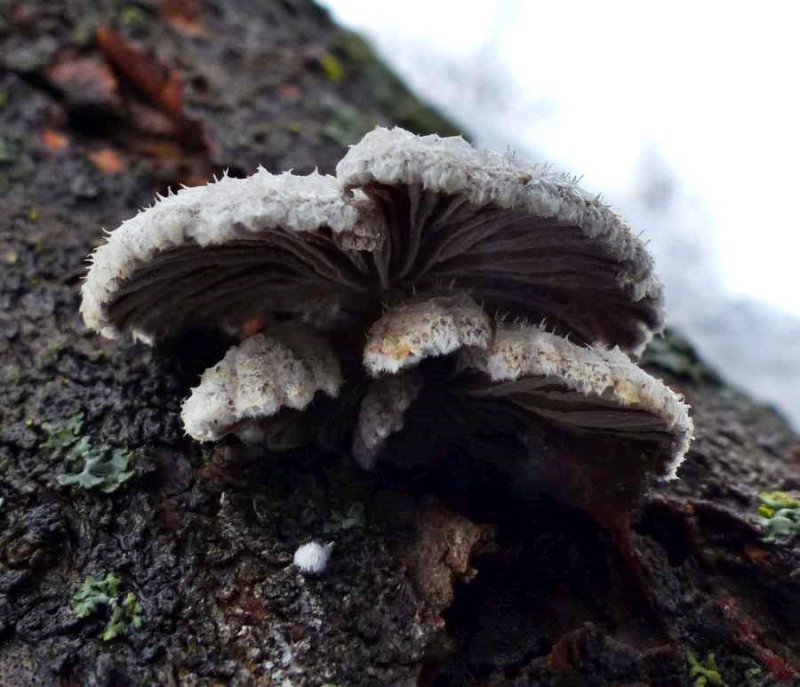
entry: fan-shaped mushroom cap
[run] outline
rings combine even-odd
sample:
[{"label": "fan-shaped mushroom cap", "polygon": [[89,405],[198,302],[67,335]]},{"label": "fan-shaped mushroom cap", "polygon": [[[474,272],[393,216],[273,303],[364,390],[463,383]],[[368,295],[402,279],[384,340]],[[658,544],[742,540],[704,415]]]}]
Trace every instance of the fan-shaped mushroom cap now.
[{"label": "fan-shaped mushroom cap", "polygon": [[499,328],[489,350],[472,349],[462,353],[462,366],[481,370],[489,379],[471,386],[469,393],[479,397],[504,399],[529,412],[551,420],[564,427],[613,435],[636,442],[649,442],[665,446],[664,460],[660,468],[661,476],[674,477],[693,437],[693,424],[689,416],[688,407],[674,391],[639,368],[619,349],[605,350],[579,346],[534,326],[506,326]]},{"label": "fan-shaped mushroom cap", "polygon": [[359,261],[350,249],[370,249],[382,240],[382,221],[371,202],[361,193],[345,199],[334,177],[313,174],[308,176],[273,175],[262,169],[246,179],[226,177],[202,187],[188,188],[167,196],[122,224],[92,256],[92,264],[82,290],[82,314],[86,325],[110,337],[127,330],[147,340],[165,339],[190,326],[219,328],[223,322],[233,329],[251,317],[268,311],[318,305],[321,300],[330,300],[332,282],[345,285],[358,277]]},{"label": "fan-shaped mushroom cap", "polygon": [[384,443],[389,436],[403,428],[405,413],[418,396],[422,387],[422,378],[415,370],[407,370],[393,376],[384,377],[376,380],[371,383],[362,401],[354,434],[352,453],[357,463],[366,469],[372,468]]},{"label": "fan-shaped mushroom cap", "polygon": [[[477,151],[461,138],[418,137],[400,129],[376,129],[351,149],[336,169],[339,177],[272,175],[263,170],[244,180],[224,177],[215,183],[174,193],[122,224],[94,254],[83,290],[82,314],[87,325],[109,336],[126,331],[155,343],[191,328],[213,328],[244,335],[265,324],[268,332],[246,340],[206,373],[181,410],[187,432],[198,440],[214,440],[228,433],[285,447],[320,436],[336,417],[343,435],[353,431],[353,454],[362,465],[370,467],[392,433],[403,428],[405,410],[416,400],[405,426],[423,430],[422,444],[436,431],[447,439],[471,433],[473,416],[489,418],[490,431],[509,434],[515,445],[524,445],[537,427],[558,445],[564,459],[540,463],[566,466],[591,488],[603,464],[612,467],[612,481],[630,466],[626,494],[636,494],[645,474],[673,474],[691,440],[692,426],[686,407],[672,391],[636,367],[621,350],[639,351],[662,322],[662,290],[643,244],[606,205],[581,190],[572,179],[492,153]],[[347,372],[350,394],[330,412],[326,403],[316,403],[298,418],[319,391],[335,397],[342,383],[338,353]],[[524,321],[544,321],[550,333],[533,326],[493,325],[505,315]],[[452,359],[421,361],[458,352],[458,364]],[[313,331],[325,331],[337,354]],[[374,378],[363,393],[364,371]],[[601,443],[608,461],[596,460]],[[396,304],[381,316],[381,303]]]},{"label": "fan-shaped mushroom cap", "polygon": [[653,331],[662,328],[662,287],[653,272],[653,262],[643,244],[603,202],[581,190],[572,179],[509,157],[474,149],[460,137],[416,136],[402,129],[376,129],[353,146],[337,168],[337,177],[346,188],[362,189],[383,203],[388,224],[387,239],[376,253],[375,266],[384,286],[411,283],[420,291],[442,283],[467,290],[491,311],[507,312],[531,322],[545,319],[551,328],[586,343],[617,345],[634,352],[643,348]]},{"label": "fan-shaped mushroom cap", "polygon": [[320,337],[298,326],[283,325],[268,334],[258,334],[231,348],[219,363],[205,371],[199,385],[183,403],[181,415],[187,434],[200,441],[216,440],[231,432],[240,433],[244,438],[260,436],[258,421],[274,416],[283,408],[301,410],[309,405],[319,390],[332,397],[338,394],[342,382],[338,359]]},{"label": "fan-shaped mushroom cap", "polygon": [[369,330],[364,353],[364,366],[371,375],[376,376],[385,372],[394,373],[403,368],[416,365],[425,358],[449,354],[465,346],[487,348],[492,335],[492,322],[480,306],[466,294],[457,294],[430,298],[426,300],[398,306],[387,311]]}]

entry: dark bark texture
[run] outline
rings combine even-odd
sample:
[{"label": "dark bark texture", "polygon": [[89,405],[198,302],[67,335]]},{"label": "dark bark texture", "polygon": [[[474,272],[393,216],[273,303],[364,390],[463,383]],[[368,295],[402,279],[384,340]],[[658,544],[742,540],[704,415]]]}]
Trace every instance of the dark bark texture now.
[{"label": "dark bark texture", "polygon": [[[181,435],[179,401],[220,351],[211,340],[178,342],[170,351],[104,341],[84,329],[77,314],[84,258],[100,236],[170,186],[205,182],[214,173],[248,174],[256,168],[330,171],[347,146],[376,124],[397,124],[421,133],[454,134],[453,126],[415,99],[359,38],[335,27],[324,12],[305,0],[166,0],[45,2],[0,0],[0,499],[0,685],[693,685],[797,685],[800,668],[800,552],[791,532],[773,542],[757,513],[759,492],[800,490],[800,443],[780,416],[725,385],[674,335],[648,353],[652,371],[686,394],[693,407],[699,436],[676,482],[651,485],[632,519],[634,555],[627,555],[587,516],[540,494],[527,494],[469,464],[446,474],[424,475],[388,468],[366,476],[341,457],[303,453],[268,455],[230,443],[203,448]],[[336,542],[330,566],[322,577],[301,576],[291,563],[296,546],[311,540]],[[89,578],[106,581],[117,579],[85,614],[74,598]],[[101,466],[86,480],[63,480],[88,461]]]}]

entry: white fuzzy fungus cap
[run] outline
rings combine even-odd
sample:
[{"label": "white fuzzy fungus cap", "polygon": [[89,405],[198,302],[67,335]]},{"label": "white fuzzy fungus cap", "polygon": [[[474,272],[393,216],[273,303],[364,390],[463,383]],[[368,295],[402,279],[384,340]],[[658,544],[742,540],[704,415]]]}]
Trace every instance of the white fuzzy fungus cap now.
[{"label": "white fuzzy fungus cap", "polygon": [[[270,174],[262,169],[247,179],[224,178],[206,186],[180,190],[123,223],[94,254],[83,289],[82,314],[87,325],[109,337],[125,331],[155,344],[190,329],[216,329],[245,336],[256,324],[267,329],[230,350],[221,362],[206,372],[181,409],[187,434],[204,442],[234,432],[244,440],[287,448],[320,433],[325,422],[305,421],[322,403],[301,415],[318,392],[336,397],[343,383],[338,354],[352,386],[331,416],[340,420],[342,436],[352,431],[352,451],[359,464],[371,468],[390,436],[404,428],[404,414],[415,401],[407,426],[427,424],[429,407],[454,402],[450,416],[443,413],[445,433],[456,429],[446,422],[467,407],[492,410],[514,434],[520,416],[533,428],[542,420],[569,430],[570,447],[579,442],[573,433],[610,435],[609,447],[643,470],[672,476],[687,450],[693,432],[686,405],[671,390],[636,367],[622,351],[638,353],[663,323],[662,290],[644,245],[605,203],[581,190],[572,179],[509,157],[475,149],[461,138],[419,137],[402,130],[377,128],[351,149],[337,167],[337,176]],[[543,322],[543,327],[495,325],[495,321]],[[425,359],[458,354],[457,361]]]},{"label": "white fuzzy fungus cap", "polygon": [[256,441],[263,435],[258,430],[258,421],[277,415],[282,408],[301,410],[309,405],[319,390],[332,397],[337,396],[342,383],[338,359],[321,337],[298,325],[280,325],[269,333],[256,335],[231,348],[220,362],[203,373],[200,383],[183,403],[181,415],[186,433],[198,441],[214,441],[235,430],[242,438]]},{"label": "white fuzzy fungus cap", "polygon": [[123,223],[91,257],[91,266],[83,286],[81,311],[86,325],[110,338],[125,330],[149,342],[167,338],[193,325],[218,328],[224,321],[234,328],[254,315],[261,315],[265,304],[290,308],[299,300],[316,300],[330,292],[330,282],[341,278],[345,283],[355,268],[342,249],[370,249],[382,241],[382,221],[371,202],[361,193],[345,198],[334,177],[319,175],[297,176],[290,173],[274,175],[263,169],[244,179],[225,176],[215,182],[170,194]]},{"label": "white fuzzy fungus cap", "polygon": [[488,383],[471,390],[478,396],[504,399],[561,425],[580,430],[614,434],[634,440],[663,442],[666,437],[672,453],[663,469],[663,476],[673,478],[693,439],[693,424],[683,399],[661,382],[638,367],[618,348],[607,350],[579,346],[534,326],[505,326],[499,327],[493,343],[488,350],[472,349],[462,354],[462,367],[478,369],[488,376]]},{"label": "white fuzzy fungus cap", "polygon": [[362,189],[385,205],[388,238],[378,250],[377,269],[384,285],[406,280],[422,290],[426,285],[456,283],[492,310],[506,312],[531,322],[545,320],[560,333],[571,334],[587,343],[617,345],[639,353],[654,332],[663,326],[662,286],[653,271],[653,262],[643,243],[607,205],[578,187],[573,179],[510,157],[475,149],[460,137],[416,136],[404,130],[377,128],[353,146],[337,167],[337,177],[346,188]]},{"label": "white fuzzy fungus cap", "polygon": [[396,375],[380,378],[371,383],[362,401],[354,434],[352,450],[353,457],[360,466],[366,469],[374,467],[378,454],[389,436],[403,428],[405,413],[418,396],[423,384],[422,377],[413,369]]},{"label": "white fuzzy fungus cap", "polygon": [[325,544],[319,544],[316,540],[300,546],[294,553],[293,562],[300,572],[307,575],[320,575],[324,573],[326,569],[334,546],[332,542]]},{"label": "white fuzzy fungus cap", "polygon": [[492,334],[492,322],[482,308],[465,294],[429,298],[423,301],[397,306],[388,310],[368,331],[363,360],[366,369],[373,377],[385,373],[394,373],[403,368],[417,365],[425,358],[446,355],[466,346],[485,348],[489,345]]},{"label": "white fuzzy fungus cap", "polygon": [[401,129],[376,129],[351,149],[336,169],[338,176],[270,174],[263,169],[245,180],[224,177],[215,183],[171,194],[122,224],[94,254],[83,290],[82,314],[88,326],[110,337],[124,330],[152,343],[169,338],[188,328],[219,328],[233,332],[252,317],[287,317],[329,326],[341,313],[359,312],[384,293],[436,293],[445,288],[467,292],[491,314],[504,314],[527,321],[546,321],[552,330],[578,341],[639,351],[663,321],[661,288],[644,245],[608,207],[576,186],[573,180],[499,154],[475,150],[461,138],[419,137]]}]

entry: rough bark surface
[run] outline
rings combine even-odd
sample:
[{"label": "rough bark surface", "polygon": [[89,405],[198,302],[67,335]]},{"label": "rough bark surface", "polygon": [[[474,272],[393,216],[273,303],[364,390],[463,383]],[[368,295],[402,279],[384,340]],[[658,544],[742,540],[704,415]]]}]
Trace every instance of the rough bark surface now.
[{"label": "rough bark surface", "polygon": [[[201,182],[224,169],[243,175],[257,168],[331,171],[346,146],[377,123],[451,135],[452,126],[415,100],[359,39],[334,27],[323,11],[303,0],[60,2],[0,2],[0,190],[0,583],[0,685],[765,685],[797,683],[800,666],[800,553],[791,538],[769,543],[756,513],[759,491],[800,490],[800,442],[779,416],[721,383],[674,337],[650,352],[651,369],[686,394],[693,407],[699,437],[676,482],[651,486],[633,520],[636,563],[615,552],[611,537],[586,516],[544,496],[512,489],[507,475],[485,474],[473,466],[433,476],[388,469],[366,476],[342,457],[300,453],[277,457],[233,444],[203,448],[183,438],[178,417],[179,400],[220,352],[212,341],[188,342],[168,351],[103,341],[84,330],[77,315],[83,260],[104,227],[112,228],[170,185]],[[311,540],[336,542],[330,566],[322,577],[304,577],[290,564],[296,546]],[[87,577],[102,579],[111,572],[119,578],[118,595],[80,619],[73,598]],[[114,457],[129,464],[93,488],[61,483],[87,460]],[[121,601],[131,592],[141,608],[122,612]],[[117,605],[118,636],[104,639]]]}]

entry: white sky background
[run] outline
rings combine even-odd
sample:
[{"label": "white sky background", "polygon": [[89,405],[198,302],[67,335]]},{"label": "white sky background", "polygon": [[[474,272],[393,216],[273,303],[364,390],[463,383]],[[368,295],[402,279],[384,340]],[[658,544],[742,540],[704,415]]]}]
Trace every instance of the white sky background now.
[{"label": "white sky background", "polygon": [[[670,319],[689,333],[708,357],[733,380],[766,399],[777,402],[800,422],[800,354],[800,221],[793,211],[800,161],[800,39],[800,2],[768,0],[760,3],[672,0],[668,3],[617,0],[591,1],[484,0],[479,3],[448,0],[323,0],[340,23],[364,32],[410,84],[462,124],[480,145],[498,150],[510,148],[526,158],[549,160],[562,170],[583,175],[582,186],[602,193],[651,243],[667,288]],[[646,192],[665,188],[673,194],[656,206],[646,203]],[[750,334],[767,327],[774,344],[765,348]]]}]

